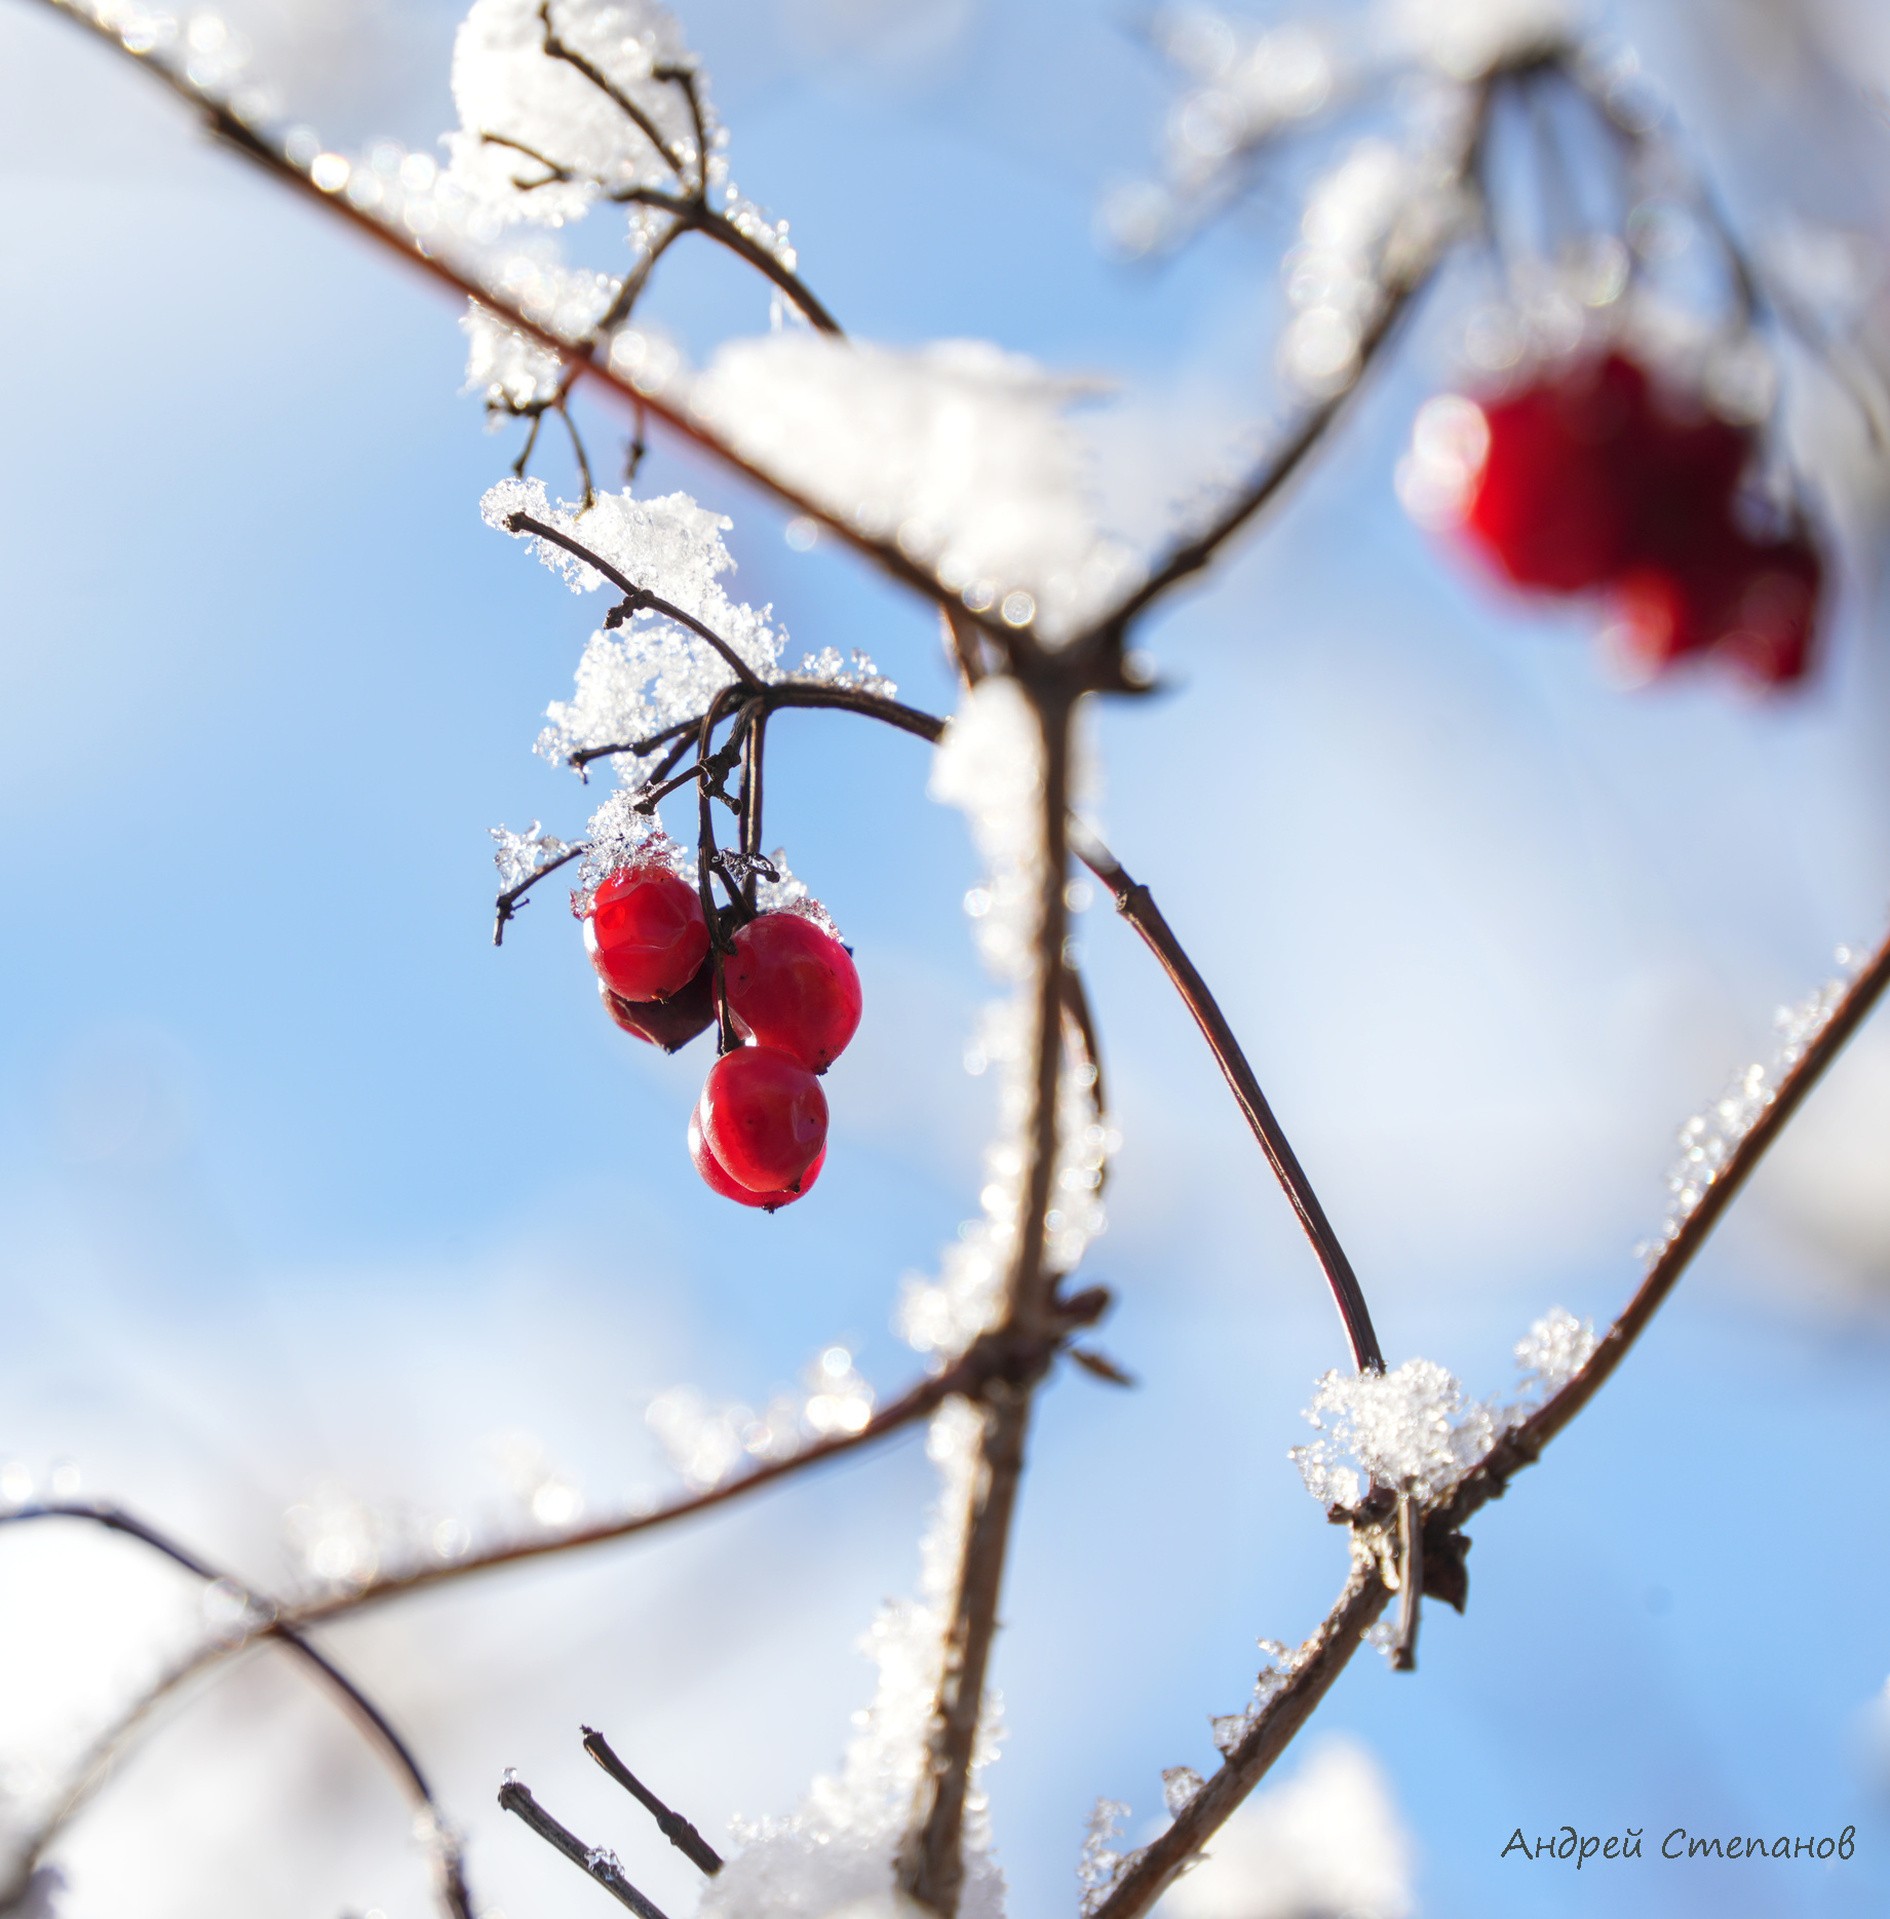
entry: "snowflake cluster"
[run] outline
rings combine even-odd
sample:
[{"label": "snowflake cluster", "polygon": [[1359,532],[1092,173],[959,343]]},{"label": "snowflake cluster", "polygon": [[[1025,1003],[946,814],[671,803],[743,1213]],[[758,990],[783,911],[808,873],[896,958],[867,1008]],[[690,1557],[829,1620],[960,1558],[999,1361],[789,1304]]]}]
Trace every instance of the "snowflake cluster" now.
[{"label": "snowflake cluster", "polygon": [[741,1404],[713,1406],[691,1388],[679,1386],[660,1395],[646,1410],[646,1419],[676,1470],[689,1486],[701,1491],[719,1484],[738,1468],[755,1462],[788,1457],[813,1440],[859,1433],[869,1422],[875,1405],[875,1392],[855,1367],[851,1351],[836,1344],[825,1349],[805,1372],[800,1394],[779,1393],[760,1411]]},{"label": "snowflake cluster", "polygon": [[1356,1507],[1375,1486],[1434,1503],[1486,1457],[1497,1440],[1568,1383],[1594,1353],[1597,1342],[1592,1326],[1557,1307],[1536,1322],[1514,1348],[1520,1384],[1509,1398],[1473,1399],[1447,1368],[1419,1357],[1385,1373],[1325,1373],[1304,1416],[1321,1436],[1290,1451],[1309,1492],[1323,1504]]},{"label": "snowflake cluster", "polygon": [[1668,1208],[1659,1233],[1636,1249],[1650,1266],[1677,1237],[1748,1134],[1775,1101],[1779,1087],[1828,1024],[1861,962],[1848,948],[1838,950],[1839,974],[1803,1001],[1779,1009],[1775,1016],[1776,1046],[1770,1061],[1753,1062],[1731,1080],[1717,1101],[1685,1122],[1678,1135],[1680,1152],[1667,1176]]}]

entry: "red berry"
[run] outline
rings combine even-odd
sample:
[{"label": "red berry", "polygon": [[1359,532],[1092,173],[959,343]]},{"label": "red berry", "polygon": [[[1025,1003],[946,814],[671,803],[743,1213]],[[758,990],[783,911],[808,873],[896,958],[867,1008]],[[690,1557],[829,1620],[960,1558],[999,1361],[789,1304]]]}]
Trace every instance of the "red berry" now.
[{"label": "red berry", "polygon": [[1671,564],[1638,566],[1623,576],[1611,597],[1614,637],[1635,664],[1658,673],[1688,654],[1709,650],[1760,682],[1779,685],[1801,678],[1809,666],[1823,569],[1815,548],[1801,533],[1770,543],[1752,540],[1728,520],[1702,533]]},{"label": "red berry", "polygon": [[713,967],[706,959],[686,984],[667,999],[638,1002],[621,998],[600,978],[599,992],[606,1011],[621,1030],[672,1054],[714,1023]]},{"label": "red berry", "polygon": [[1725,601],[1714,649],[1752,678],[1766,684],[1787,684],[1802,678],[1810,664],[1822,579],[1822,566],[1816,549],[1801,533],[1772,544],[1749,546],[1743,571],[1735,576]]},{"label": "red berry", "polygon": [[1495,568],[1515,584],[1560,595],[1600,586],[1629,552],[1633,512],[1624,459],[1639,442],[1647,405],[1646,378],[1633,363],[1613,354],[1602,361],[1583,361],[1482,406],[1488,437],[1483,463],[1472,483],[1464,514],[1465,532]]},{"label": "red berry", "polygon": [[668,869],[653,866],[627,867],[609,875],[598,885],[584,917],[584,939],[594,966],[607,987],[622,999],[637,1002],[665,999],[688,984],[709,953],[709,931],[697,889]]},{"label": "red berry", "polygon": [[824,1148],[828,1121],[826,1098],[812,1072],[785,1054],[762,1046],[743,1046],[720,1057],[710,1071],[696,1110],[708,1151],[730,1177],[753,1193],[799,1190],[808,1169]]},{"label": "red berry", "polygon": [[704,1181],[714,1192],[739,1204],[772,1212],[804,1196],[814,1186],[824,1165],[825,1145],[802,1176],[798,1191],[784,1188],[771,1192],[757,1192],[742,1186],[730,1176],[709,1148],[702,1131],[699,1114],[692,1113],[688,1129],[688,1144],[691,1158]]},{"label": "red berry", "polygon": [[724,986],[732,1021],[739,1034],[752,1043],[784,1052],[815,1073],[824,1072],[849,1043],[861,1018],[862,998],[858,974],[845,947],[808,917],[788,911],[761,915],[737,931],[724,966]]}]

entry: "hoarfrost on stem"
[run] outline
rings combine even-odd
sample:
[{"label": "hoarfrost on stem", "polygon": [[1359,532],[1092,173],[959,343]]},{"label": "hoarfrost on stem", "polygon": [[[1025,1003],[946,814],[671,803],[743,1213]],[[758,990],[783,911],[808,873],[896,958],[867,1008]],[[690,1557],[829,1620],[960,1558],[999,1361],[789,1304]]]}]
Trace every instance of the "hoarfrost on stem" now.
[{"label": "hoarfrost on stem", "polygon": [[1778,1040],[1771,1060],[1750,1064],[1731,1081],[1715,1103],[1687,1120],[1678,1133],[1679,1153],[1667,1176],[1669,1205],[1659,1234],[1636,1249],[1651,1267],[1685,1226],[1746,1136],[1775,1101],[1779,1086],[1828,1024],[1861,962],[1849,948],[1840,948],[1836,956],[1841,973],[1804,1000],[1779,1009],[1773,1020]]},{"label": "hoarfrost on stem", "polygon": [[[966,693],[937,748],[930,787],[932,798],[964,809],[987,872],[965,901],[987,970],[1012,987],[1010,997],[987,1008],[966,1063],[976,1072],[996,1068],[998,1113],[995,1134],[985,1154],[980,1217],[963,1224],[935,1279],[907,1278],[898,1315],[899,1330],[917,1350],[941,1359],[957,1354],[993,1322],[1017,1233],[1029,1152],[1023,1134],[1031,1103],[1029,1046],[1043,857],[1041,836],[1042,742],[1036,718],[1023,691],[1009,678],[994,675]],[[1057,1093],[1059,1153],[1046,1227],[1048,1256],[1059,1271],[1071,1270],[1105,1225],[1100,1196],[1104,1164],[1118,1142],[1097,1111],[1094,1068],[1068,1047]],[[1080,795],[1089,779],[1087,756],[1078,751],[1072,781]]]},{"label": "hoarfrost on stem", "polygon": [[1141,574],[1140,558],[1098,526],[1084,450],[1066,415],[1071,402],[1091,388],[982,341],[947,341],[909,351],[804,332],[789,332],[726,344],[691,387],[692,411],[738,452],[799,496],[866,537],[891,543],[967,606],[1055,642],[1071,636]]},{"label": "hoarfrost on stem", "polygon": [[1077,1870],[1081,1910],[1085,1916],[1093,1913],[1104,1903],[1121,1874],[1137,1855],[1120,1849],[1120,1837],[1131,1810],[1128,1805],[1099,1796],[1089,1819]]},{"label": "hoarfrost on stem", "polygon": [[[928,1452],[941,1471],[943,1486],[922,1549],[922,1575],[918,1597],[884,1607],[864,1643],[880,1672],[873,1703],[855,1716],[856,1732],[839,1773],[816,1779],[799,1809],[786,1817],[736,1825],[741,1848],[705,1889],[700,1919],[833,1919],[857,1909],[878,1919],[919,1913],[894,1890],[894,1856],[918,1788],[982,1425],[976,1407],[950,1400],[935,1416],[928,1434]],[[965,1919],[1000,1919],[1004,1880],[991,1855],[986,1796],[975,1784],[967,1803],[964,1890],[959,1910]],[[974,1758],[974,1776],[994,1758],[998,1734],[996,1702],[987,1701]]]},{"label": "hoarfrost on stem", "polygon": [[1469,1398],[1458,1380],[1437,1362],[1418,1358],[1385,1373],[1324,1374],[1305,1416],[1322,1436],[1291,1451],[1309,1492],[1323,1503],[1355,1507],[1374,1485],[1432,1500],[1486,1455],[1497,1433],[1497,1416],[1490,1405]]},{"label": "hoarfrost on stem", "polygon": [[778,1392],[760,1411],[743,1404],[712,1405],[693,1389],[682,1385],[660,1394],[646,1410],[646,1419],[675,1468],[692,1490],[705,1490],[722,1482],[737,1468],[758,1461],[789,1457],[811,1441],[857,1433],[869,1423],[876,1403],[874,1390],[858,1371],[849,1348],[837,1344],[825,1348],[804,1372],[800,1393]]},{"label": "hoarfrost on stem", "polygon": [[571,851],[568,843],[544,831],[540,822],[534,820],[527,832],[515,832],[501,825],[488,830],[495,843],[494,859],[502,891],[509,891],[534,878],[547,867]]}]

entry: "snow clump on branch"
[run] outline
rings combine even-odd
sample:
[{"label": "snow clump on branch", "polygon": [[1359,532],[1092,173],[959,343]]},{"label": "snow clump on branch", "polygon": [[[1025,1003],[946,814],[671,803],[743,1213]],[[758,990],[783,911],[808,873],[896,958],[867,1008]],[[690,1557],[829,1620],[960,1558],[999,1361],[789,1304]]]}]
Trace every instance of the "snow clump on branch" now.
[{"label": "snow clump on branch", "polygon": [[[461,189],[505,219],[559,225],[582,216],[596,200],[647,189],[675,188],[699,165],[700,155],[686,91],[668,74],[695,69],[680,27],[666,8],[643,0],[477,0],[456,36],[451,78],[461,128],[447,137],[451,177]],[[712,129],[710,110],[699,78],[696,95]]]},{"label": "snow clump on branch", "polygon": [[1321,1436],[1289,1452],[1311,1494],[1323,1504],[1356,1508],[1375,1486],[1434,1504],[1480,1463],[1503,1434],[1517,1426],[1572,1379],[1592,1356],[1598,1343],[1591,1325],[1556,1307],[1533,1324],[1514,1350],[1521,1380],[1512,1398],[1472,1399],[1455,1376],[1436,1362],[1417,1358],[1385,1373],[1325,1373],[1304,1416]]},{"label": "snow clump on branch", "polygon": [[804,332],[785,332],[726,344],[689,389],[690,407],[726,444],[789,490],[869,539],[887,542],[971,608],[1054,643],[1074,636],[1141,575],[1139,556],[1099,528],[1083,445],[1067,419],[1070,403],[1095,388],[979,341],[947,341],[909,351]]}]

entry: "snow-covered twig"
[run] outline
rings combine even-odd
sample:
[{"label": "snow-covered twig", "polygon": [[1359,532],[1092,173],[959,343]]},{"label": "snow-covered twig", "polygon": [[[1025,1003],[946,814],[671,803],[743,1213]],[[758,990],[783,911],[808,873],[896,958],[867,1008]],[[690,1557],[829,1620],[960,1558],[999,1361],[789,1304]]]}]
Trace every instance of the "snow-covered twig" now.
[{"label": "snow-covered twig", "polygon": [[[1461,1526],[1493,1499],[1587,1406],[1639,1338],[1774,1140],[1890,985],[1890,938],[1886,938],[1841,995],[1651,1266],[1644,1280],[1582,1365],[1534,1411],[1498,1436],[1483,1459],[1421,1507],[1425,1547],[1443,1567],[1461,1566]],[[1091,1919],[1140,1919],[1260,1781],[1360,1646],[1395,1594],[1386,1567],[1397,1567],[1397,1506],[1367,1500],[1366,1509],[1334,1516],[1350,1519],[1354,1564],[1341,1595],[1322,1624],[1286,1661],[1283,1681],[1254,1714],[1241,1740],[1162,1834],[1127,1863]]]}]

